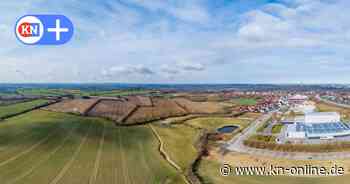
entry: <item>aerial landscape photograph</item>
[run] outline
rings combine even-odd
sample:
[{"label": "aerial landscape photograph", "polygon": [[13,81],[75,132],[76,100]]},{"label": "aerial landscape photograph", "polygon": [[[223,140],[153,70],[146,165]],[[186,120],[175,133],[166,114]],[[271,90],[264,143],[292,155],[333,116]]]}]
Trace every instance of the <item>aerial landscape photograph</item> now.
[{"label": "aerial landscape photograph", "polygon": [[344,0],[72,0],[35,0],[19,1],[1,0],[0,8],[0,184],[348,184],[350,179],[350,62],[350,1]]}]

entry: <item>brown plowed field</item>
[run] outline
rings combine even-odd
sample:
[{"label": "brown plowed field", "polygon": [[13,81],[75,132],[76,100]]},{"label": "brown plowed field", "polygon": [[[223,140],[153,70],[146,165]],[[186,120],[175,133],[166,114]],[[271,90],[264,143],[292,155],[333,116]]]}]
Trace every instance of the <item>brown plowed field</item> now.
[{"label": "brown plowed field", "polygon": [[213,102],[194,102],[184,98],[175,98],[174,100],[177,104],[185,109],[186,109],[187,112],[193,114],[207,114],[220,113],[224,113],[224,110],[222,106],[217,103]]},{"label": "brown plowed field", "polygon": [[153,103],[153,107],[140,107],[127,118],[126,121],[127,124],[140,123],[154,120],[161,119],[169,117],[186,115],[187,113],[184,109],[177,105],[173,100],[157,98],[152,99]]},{"label": "brown plowed field", "polygon": [[88,114],[89,116],[104,117],[115,121],[120,122],[136,108],[138,106],[132,103],[114,100],[101,100]]},{"label": "brown plowed field", "polygon": [[150,97],[138,96],[130,96],[126,98],[128,102],[132,103],[139,106],[151,106],[153,105],[152,101]]},{"label": "brown plowed field", "polygon": [[65,100],[61,102],[54,104],[44,108],[44,109],[57,112],[73,113],[78,114],[84,114],[94,105],[98,102],[98,99],[75,99],[73,100]]}]

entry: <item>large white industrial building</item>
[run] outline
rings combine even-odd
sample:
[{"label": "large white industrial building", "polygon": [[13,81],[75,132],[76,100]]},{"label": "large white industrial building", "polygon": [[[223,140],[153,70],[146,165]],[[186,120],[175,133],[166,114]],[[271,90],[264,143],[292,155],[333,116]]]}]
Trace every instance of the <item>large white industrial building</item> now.
[{"label": "large white industrial building", "polygon": [[350,135],[350,127],[348,124],[341,122],[339,113],[335,112],[312,112],[314,113],[309,113],[299,117],[295,118],[295,122],[293,124],[287,125],[286,136],[288,138],[327,138],[333,138],[339,136],[345,136]]},{"label": "large white industrial building", "polygon": [[308,113],[303,116],[297,117],[298,118],[297,122],[302,123],[310,124],[315,123],[327,123],[336,122],[340,122],[340,117],[339,113],[335,112],[311,112],[313,113]]}]

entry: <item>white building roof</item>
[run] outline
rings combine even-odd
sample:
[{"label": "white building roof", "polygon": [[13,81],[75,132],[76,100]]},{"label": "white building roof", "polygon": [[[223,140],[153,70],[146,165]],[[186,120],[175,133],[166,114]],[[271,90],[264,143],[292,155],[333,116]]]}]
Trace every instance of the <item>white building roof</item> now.
[{"label": "white building roof", "polygon": [[340,120],[340,114],[336,112],[310,112],[312,113],[308,113],[303,116],[299,116],[295,117],[295,122],[306,123],[322,123],[339,122]]},{"label": "white building roof", "polygon": [[288,126],[287,124],[287,127],[286,131],[289,132],[296,132],[296,124],[289,124]]},{"label": "white building roof", "polygon": [[297,94],[288,98],[291,100],[307,100],[308,98],[308,97],[304,95]]}]

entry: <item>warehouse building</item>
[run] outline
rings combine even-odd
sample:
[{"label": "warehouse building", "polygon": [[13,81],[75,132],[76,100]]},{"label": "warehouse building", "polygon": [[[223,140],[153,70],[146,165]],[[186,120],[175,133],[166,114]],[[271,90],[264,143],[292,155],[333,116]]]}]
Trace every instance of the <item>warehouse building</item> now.
[{"label": "warehouse building", "polygon": [[309,113],[304,116],[300,116],[296,118],[294,124],[287,125],[286,136],[288,138],[295,139],[306,138],[331,139],[335,137],[341,136],[345,136],[350,135],[350,128],[349,124],[341,122],[339,113],[335,112],[312,112],[314,113]]}]

